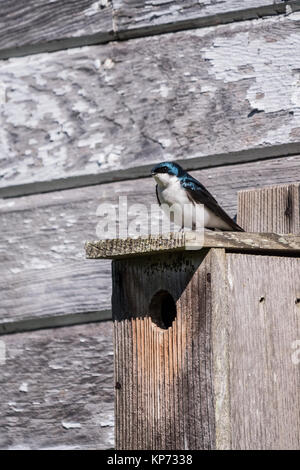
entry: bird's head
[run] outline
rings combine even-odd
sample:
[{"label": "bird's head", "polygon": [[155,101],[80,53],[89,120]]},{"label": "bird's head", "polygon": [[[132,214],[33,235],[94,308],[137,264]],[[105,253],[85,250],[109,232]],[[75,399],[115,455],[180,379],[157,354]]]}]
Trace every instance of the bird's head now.
[{"label": "bird's head", "polygon": [[167,186],[171,181],[172,180],[179,178],[185,173],[181,166],[176,163],[172,162],[163,162],[154,166],[151,171],[151,174],[159,185],[163,186]]}]

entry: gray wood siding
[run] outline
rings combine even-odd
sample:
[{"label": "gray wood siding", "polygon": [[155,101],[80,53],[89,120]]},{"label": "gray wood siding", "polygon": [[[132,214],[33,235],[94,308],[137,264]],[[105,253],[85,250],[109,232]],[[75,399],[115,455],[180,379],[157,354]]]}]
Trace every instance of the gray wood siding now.
[{"label": "gray wood siding", "polygon": [[[47,48],[47,43],[71,38],[76,41],[87,36],[95,36],[94,41],[101,39],[106,40],[113,35],[112,9],[111,0],[74,0],[70,1],[64,0],[16,0],[12,1],[0,0],[0,15],[1,19],[0,30],[0,42],[2,50],[17,48],[30,45],[44,44],[44,48]],[[84,43],[84,38],[80,40]]]},{"label": "gray wood siding", "polygon": [[[113,0],[115,22],[119,37],[129,37],[135,34],[148,33],[152,31],[171,30],[182,27],[190,27],[209,24],[219,24],[223,22],[249,19],[265,15],[270,15],[286,11],[286,5],[280,0],[207,0],[199,2],[198,0],[171,0],[166,2],[165,0],[144,0],[142,3],[135,0]],[[295,9],[295,2],[291,2]]]},{"label": "gray wood siding", "polygon": [[0,412],[0,448],[13,449],[101,449],[114,448],[113,413],[113,367],[112,322],[95,324],[1,336],[0,341],[5,344],[6,355],[5,362],[1,361],[0,370],[0,387],[1,391]]},{"label": "gray wood siding", "polygon": [[[0,200],[0,223],[1,227],[0,260],[2,271],[0,282],[1,295],[0,310],[0,321],[3,323],[51,317],[54,325],[61,316],[102,311],[110,308],[111,282],[110,261],[95,262],[84,260],[84,241],[97,239],[96,230],[97,223],[101,220],[96,214],[97,206],[102,202],[117,204],[119,195],[128,195],[128,206],[140,202],[145,203],[148,208],[156,202],[154,181],[150,178],[127,181],[10,199]],[[232,216],[236,213],[237,201],[237,192],[242,189],[295,181],[300,172],[300,156],[290,157],[208,169],[192,172],[194,176],[204,183],[222,205]]]},{"label": "gray wood siding", "polygon": [[[98,204],[105,202],[117,205],[119,195],[128,195],[128,205],[141,202],[149,206],[156,202],[154,183],[148,175],[154,163],[164,160],[177,160],[208,188],[230,215],[237,213],[237,191],[268,185],[300,181],[300,112],[299,73],[300,68],[299,1],[261,0],[168,0],[53,0],[0,0],[0,60],[0,81],[0,449],[105,449],[114,447],[113,413],[114,403],[112,326],[111,317],[111,261],[85,260],[84,241],[99,238],[96,232]],[[218,331],[216,389],[216,423],[226,426],[229,410],[219,378],[227,374],[226,335],[219,340]],[[255,436],[257,423],[249,428],[242,423],[243,417],[235,414],[238,431],[234,446],[244,445],[247,435]],[[287,411],[281,402],[278,411],[293,423],[291,393],[295,380],[287,389]],[[246,371],[251,365],[244,353],[256,345],[255,339],[247,336],[241,359]],[[214,254],[219,278],[223,282],[224,262]],[[234,306],[233,327],[239,328],[240,304]],[[221,448],[228,446],[225,435],[218,431],[217,439]],[[242,402],[246,407],[253,399],[243,389]],[[264,442],[269,445],[275,434],[271,425]],[[271,381],[264,377],[257,385],[265,382],[273,400]],[[258,350],[264,361],[263,342],[258,342]],[[239,338],[233,345],[239,358]],[[292,322],[286,332],[289,340],[292,332]],[[238,369],[238,361],[233,358],[232,367]],[[233,272],[235,286],[241,281]],[[274,360],[280,360],[280,351],[275,352]],[[278,375],[279,384],[283,383],[283,372]],[[260,407],[259,396],[252,397]],[[266,298],[266,307],[273,303]]]},{"label": "gray wood siding", "polygon": [[166,3],[162,0],[137,2],[132,0],[66,0],[19,0],[12,1],[0,0],[0,58],[22,55],[44,51],[51,51],[79,45],[94,44],[126,37],[131,37],[190,28],[197,26],[211,25],[254,18],[288,12],[298,8],[297,1],[289,2],[288,8],[283,1],[263,0],[206,0],[200,3],[195,0],[171,0]]},{"label": "gray wood siding", "polygon": [[[89,176],[98,177],[98,182],[121,178],[148,174],[149,168],[154,162],[171,159],[186,161],[189,165],[206,166],[276,156],[280,145],[282,155],[300,152],[300,122],[298,80],[300,59],[294,51],[300,49],[299,16],[296,12],[286,17],[258,20],[138,39],[130,41],[12,59],[3,64],[0,72],[1,94],[0,188],[3,196],[48,190],[52,181],[60,181],[61,187],[70,179],[73,186],[81,182],[71,180],[76,177],[84,184],[89,184]],[[288,55],[294,56],[292,61],[285,60]],[[248,152],[245,157],[238,152]]]}]

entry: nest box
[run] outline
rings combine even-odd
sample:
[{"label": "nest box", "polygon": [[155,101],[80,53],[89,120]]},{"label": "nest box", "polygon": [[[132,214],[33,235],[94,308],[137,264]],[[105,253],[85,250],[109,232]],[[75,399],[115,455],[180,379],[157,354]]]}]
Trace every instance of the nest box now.
[{"label": "nest box", "polygon": [[88,258],[112,258],[112,311],[114,326],[115,364],[115,424],[117,449],[295,449],[300,447],[299,387],[300,383],[300,237],[295,234],[215,232],[205,234],[202,249],[189,250],[191,232],[119,240],[105,240],[86,243]]}]

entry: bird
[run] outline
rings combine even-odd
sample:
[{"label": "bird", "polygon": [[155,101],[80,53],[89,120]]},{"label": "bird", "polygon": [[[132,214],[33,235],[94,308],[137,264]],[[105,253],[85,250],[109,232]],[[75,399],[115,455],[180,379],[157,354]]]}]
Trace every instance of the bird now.
[{"label": "bird", "polygon": [[[156,180],[156,194],[158,203],[166,213],[170,216],[170,207],[180,207],[180,218],[181,230],[185,228],[196,229],[195,216],[195,211],[192,212],[193,208],[199,204],[203,204],[204,208],[204,228],[209,230],[230,231],[244,231],[221,207],[209,191],[196,179],[188,173],[178,164],[174,162],[161,162],[153,167],[151,171],[151,176]],[[182,213],[188,206],[191,210],[190,215],[183,221]],[[171,215],[171,221],[176,222],[176,213],[174,218],[175,211]]]}]

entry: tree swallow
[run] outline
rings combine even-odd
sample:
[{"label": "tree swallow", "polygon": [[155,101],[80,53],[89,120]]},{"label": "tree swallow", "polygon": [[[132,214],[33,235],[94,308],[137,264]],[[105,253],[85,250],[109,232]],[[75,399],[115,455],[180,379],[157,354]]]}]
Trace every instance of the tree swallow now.
[{"label": "tree swallow", "polygon": [[[204,227],[208,229],[215,229],[225,231],[244,231],[219,205],[215,199],[203,185],[184,170],[177,163],[169,162],[163,162],[158,164],[151,170],[151,174],[154,178],[156,182],[156,194],[158,202],[169,216],[171,214],[166,209],[174,205],[180,208],[181,214],[188,206],[192,207],[202,203],[204,207]],[[184,220],[184,225],[182,221],[181,227],[183,230],[183,225],[195,230],[195,217],[193,214],[188,221]],[[172,218],[176,221],[176,216]]]}]

